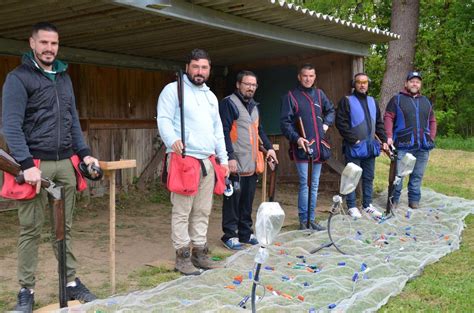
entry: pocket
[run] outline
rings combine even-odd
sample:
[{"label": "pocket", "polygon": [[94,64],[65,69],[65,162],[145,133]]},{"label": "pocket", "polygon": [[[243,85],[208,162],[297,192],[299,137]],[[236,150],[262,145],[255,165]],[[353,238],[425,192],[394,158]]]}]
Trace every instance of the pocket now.
[{"label": "pocket", "polygon": [[380,143],[376,140],[372,140],[370,144],[372,152],[372,157],[377,157],[379,156],[381,152],[381,148]]},{"label": "pocket", "polygon": [[328,141],[324,139],[322,139],[320,143],[320,152],[319,161],[324,161],[328,160],[331,156],[331,147]]},{"label": "pocket", "polygon": [[397,132],[395,142],[395,146],[399,148],[409,148],[413,146],[414,144],[414,136],[412,128],[408,128]]},{"label": "pocket", "polygon": [[432,140],[429,132],[424,132],[423,135],[422,148],[426,150],[430,150],[434,148],[435,146],[435,144],[433,140]]},{"label": "pocket", "polygon": [[257,153],[256,164],[256,168],[255,172],[258,174],[260,174],[264,172],[265,166],[265,159],[264,155],[262,151],[258,151]]},{"label": "pocket", "polygon": [[363,140],[358,143],[353,145],[349,145],[346,150],[348,154],[351,158],[367,158],[369,155],[368,147],[367,142],[366,140]]}]

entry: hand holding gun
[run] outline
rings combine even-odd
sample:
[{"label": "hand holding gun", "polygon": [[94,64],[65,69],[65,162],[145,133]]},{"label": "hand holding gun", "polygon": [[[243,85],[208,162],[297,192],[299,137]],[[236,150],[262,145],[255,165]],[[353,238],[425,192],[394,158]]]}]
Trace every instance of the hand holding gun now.
[{"label": "hand holding gun", "polygon": [[[52,198],[53,202],[53,209],[55,228],[55,234],[58,251],[58,262],[59,284],[59,296],[60,308],[67,307],[67,301],[66,286],[67,282],[66,265],[66,253],[65,230],[64,192],[63,187],[55,185],[55,183],[48,178],[41,177],[37,185],[41,185],[42,188],[45,189]],[[0,149],[0,170],[10,174],[15,177],[16,182],[21,185],[25,183],[25,176],[20,166],[15,159],[2,149]]]}]

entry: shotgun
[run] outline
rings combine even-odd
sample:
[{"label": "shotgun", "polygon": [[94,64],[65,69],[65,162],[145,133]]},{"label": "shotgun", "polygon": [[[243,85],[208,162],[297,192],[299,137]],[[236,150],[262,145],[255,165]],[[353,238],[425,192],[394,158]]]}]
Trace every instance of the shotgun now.
[{"label": "shotgun", "polygon": [[[307,229],[310,229],[310,218],[311,196],[312,175],[313,169],[313,152],[311,148],[311,143],[307,144],[305,144],[307,157],[308,157],[308,167],[307,176],[308,196],[307,219],[307,226],[306,224]],[[298,117],[296,123],[297,129],[299,134],[302,138],[307,139],[305,131],[303,122],[301,117]]]},{"label": "shotgun", "polygon": [[[271,171],[270,176],[269,189],[268,193],[269,195],[269,202],[274,202],[275,193],[276,187],[276,175],[277,173],[278,163],[271,157],[268,163]],[[261,140],[259,136],[259,150],[263,152],[266,156],[267,154],[269,152],[265,149]]]},{"label": "shotgun", "polygon": [[182,154],[182,158],[185,158],[186,153],[185,150],[185,127],[184,106],[184,99],[183,78],[183,73],[181,69],[177,72],[177,89],[180,112],[180,116],[181,136],[181,140],[183,145]]},{"label": "shotgun", "polygon": [[[394,183],[396,179],[397,169],[397,150],[393,145],[388,147],[390,148],[387,150],[382,149],[385,154],[389,157],[390,161],[389,173],[388,180],[388,192],[386,206],[385,215],[388,216],[392,213],[393,205],[392,200],[395,187]],[[375,133],[375,138],[382,147],[383,143],[379,137]]]},{"label": "shotgun", "polygon": [[[67,302],[66,287],[67,283],[66,266],[66,252],[65,229],[64,191],[63,186],[57,186],[53,181],[48,178],[41,178],[41,187],[53,198],[53,211],[55,227],[55,235],[58,252],[59,293],[59,300],[60,308],[67,307]],[[20,166],[12,156],[2,149],[0,149],[0,170],[10,174],[15,177],[16,182],[21,185],[25,183],[23,173]]]},{"label": "shotgun", "polygon": [[393,212],[393,193],[395,189],[395,185],[394,183],[396,179],[397,169],[397,151],[394,146],[390,146],[389,149],[389,153],[387,153],[390,159],[390,164],[388,182],[388,193],[387,197],[386,210],[385,214],[388,216]]}]

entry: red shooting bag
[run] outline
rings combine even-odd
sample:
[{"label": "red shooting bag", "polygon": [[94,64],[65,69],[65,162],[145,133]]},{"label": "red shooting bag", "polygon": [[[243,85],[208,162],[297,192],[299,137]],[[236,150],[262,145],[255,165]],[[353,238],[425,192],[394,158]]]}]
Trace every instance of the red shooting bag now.
[{"label": "red shooting bag", "polygon": [[[199,189],[199,185],[201,173],[201,164],[199,160],[193,157],[187,156],[183,157],[173,152],[168,154],[169,159],[169,163],[166,186],[167,186],[168,191],[187,196],[192,196],[196,195]],[[214,155],[209,157],[214,169],[215,177],[214,194],[222,195],[225,189],[225,174],[226,170],[219,164],[218,164]]]},{"label": "red shooting bag", "polygon": [[169,163],[167,179],[167,189],[171,192],[188,196],[193,196],[197,194],[199,187],[200,175],[201,167],[199,161],[195,158],[188,156],[183,157],[173,152],[168,155],[169,159]]}]

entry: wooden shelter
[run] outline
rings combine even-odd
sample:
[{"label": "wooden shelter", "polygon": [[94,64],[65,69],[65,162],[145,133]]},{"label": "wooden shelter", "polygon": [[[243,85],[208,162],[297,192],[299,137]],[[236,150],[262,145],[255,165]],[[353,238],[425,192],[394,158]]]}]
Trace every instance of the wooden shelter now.
[{"label": "wooden shelter", "polygon": [[[59,58],[70,63],[69,72],[73,81],[82,128],[95,156],[104,160],[137,159],[137,168],[117,178],[117,185],[127,185],[145,174],[152,177],[159,171],[155,166],[148,166],[157,152],[156,102],[161,89],[174,78],[174,71],[183,66],[186,55],[194,48],[203,48],[211,54],[213,70],[209,84],[219,99],[229,94],[235,86],[235,73],[242,69],[254,70],[259,76],[259,89],[256,96],[261,105],[264,126],[275,142],[280,144],[280,179],[293,181],[296,177],[294,166],[287,156],[288,143],[281,135],[279,128],[280,97],[296,83],[297,67],[303,63],[312,63],[316,66],[318,86],[323,89],[335,104],[349,89],[349,82],[353,74],[363,70],[363,57],[368,54],[369,45],[397,39],[398,35],[341,20],[277,0],[98,0],[51,0],[33,1],[8,0],[0,2],[0,84],[3,84],[6,74],[20,64],[20,55],[29,49],[28,42],[31,25],[43,20],[54,23],[60,31],[60,45]],[[323,171],[322,186],[334,177],[328,169],[338,169],[342,166],[341,141],[334,127],[330,132],[335,154]],[[100,185],[95,183],[96,191]]]}]

